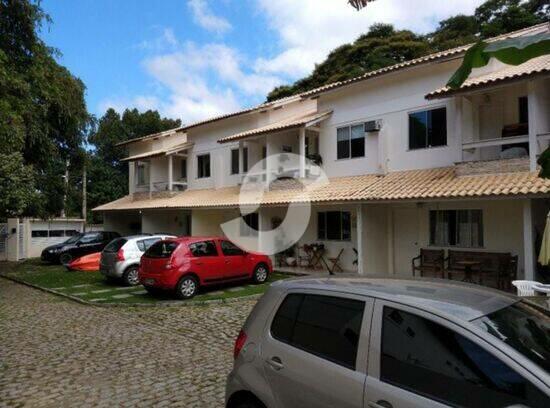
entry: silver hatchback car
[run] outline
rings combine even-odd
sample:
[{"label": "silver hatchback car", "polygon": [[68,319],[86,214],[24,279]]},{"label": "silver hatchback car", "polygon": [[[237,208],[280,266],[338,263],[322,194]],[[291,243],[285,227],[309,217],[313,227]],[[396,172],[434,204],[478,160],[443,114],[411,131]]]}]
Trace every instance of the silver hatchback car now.
[{"label": "silver hatchback car", "polygon": [[110,242],[104,249],[101,254],[100,263],[100,271],[105,277],[121,279],[127,286],[134,286],[139,284],[138,271],[141,257],[150,246],[159,241],[169,238],[176,238],[172,235],[162,235],[137,235],[118,238]]},{"label": "silver hatchback car", "polygon": [[535,408],[550,407],[550,314],[545,310],[511,295],[477,286],[434,280],[367,279],[327,279],[286,280],[274,283],[253,309],[235,343],[234,367],[226,382],[226,406],[230,408],[305,408],[339,408],[526,407]]}]

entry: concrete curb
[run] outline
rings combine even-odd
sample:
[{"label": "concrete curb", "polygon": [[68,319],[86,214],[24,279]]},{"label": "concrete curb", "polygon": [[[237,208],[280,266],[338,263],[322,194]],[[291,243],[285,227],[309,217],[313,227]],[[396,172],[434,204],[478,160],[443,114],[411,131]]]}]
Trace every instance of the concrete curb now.
[{"label": "concrete curb", "polygon": [[130,307],[128,308],[143,307],[182,307],[208,305],[213,304],[236,303],[242,301],[258,299],[263,295],[263,293],[246,296],[223,299],[199,300],[177,301],[179,300],[159,302],[154,304],[148,303],[104,303],[90,302],[68,294],[55,290],[39,286],[25,281],[15,277],[2,274],[0,274],[0,277],[35,289],[71,300],[84,305],[107,308]]}]

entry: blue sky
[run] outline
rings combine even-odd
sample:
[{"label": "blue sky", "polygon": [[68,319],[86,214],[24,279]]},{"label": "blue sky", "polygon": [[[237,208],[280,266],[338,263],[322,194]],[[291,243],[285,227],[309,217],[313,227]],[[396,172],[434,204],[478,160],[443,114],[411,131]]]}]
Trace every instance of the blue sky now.
[{"label": "blue sky", "polygon": [[308,74],[317,62],[322,61],[330,50],[343,43],[352,41],[373,23],[381,21],[422,32],[433,30],[439,20],[461,12],[470,14],[482,0],[449,0],[445,2],[434,2],[430,0],[415,0],[415,16],[410,15],[410,0],[379,0],[360,12],[346,6],[346,0],[78,0],[44,0],[41,5],[54,21],[42,31],[42,36],[48,45],[58,48],[63,54],[59,61],[86,83],[88,109],[98,116],[111,106],[120,111],[127,107],[158,109],[163,115],[181,119],[185,123],[249,106],[263,101],[267,92],[278,84],[287,83]]}]

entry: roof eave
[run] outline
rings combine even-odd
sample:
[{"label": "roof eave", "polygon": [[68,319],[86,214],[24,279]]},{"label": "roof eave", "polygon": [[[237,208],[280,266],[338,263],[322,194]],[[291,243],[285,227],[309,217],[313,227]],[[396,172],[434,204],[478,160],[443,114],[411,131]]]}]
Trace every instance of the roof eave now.
[{"label": "roof eave", "polygon": [[429,100],[449,98],[449,97],[467,94],[473,92],[480,92],[492,88],[498,88],[536,77],[550,76],[550,69],[538,72],[527,73],[513,76],[513,77],[494,80],[489,82],[466,86],[456,89],[450,89],[438,92],[433,92],[425,95],[425,99]]}]

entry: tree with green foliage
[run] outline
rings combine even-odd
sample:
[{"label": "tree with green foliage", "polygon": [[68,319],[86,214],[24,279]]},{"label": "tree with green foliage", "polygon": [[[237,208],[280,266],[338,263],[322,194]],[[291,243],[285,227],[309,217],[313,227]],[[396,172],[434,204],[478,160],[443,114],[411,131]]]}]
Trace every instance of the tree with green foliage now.
[{"label": "tree with green foliage", "polygon": [[11,208],[0,209],[0,218],[12,215],[54,216],[58,214],[67,205],[63,201],[59,183],[66,171],[66,162],[71,163],[82,147],[85,132],[91,122],[84,99],[85,85],[55,61],[58,53],[44,44],[38,34],[43,23],[49,22],[49,18],[42,10],[38,1],[22,0],[0,0],[0,162],[10,158],[13,165],[10,173],[0,173],[0,185],[10,185],[13,180],[25,180],[25,185],[18,183],[21,188],[32,190],[33,194],[15,189],[4,190],[6,203],[19,203]]},{"label": "tree with green foliage", "polygon": [[434,51],[441,51],[476,42],[479,37],[479,24],[475,16],[458,15],[449,18],[440,22],[435,32],[428,35],[427,38],[430,43]]},{"label": "tree with green foliage", "polygon": [[369,71],[443,50],[472,43],[482,39],[517,30],[550,20],[550,7],[547,0],[488,0],[477,8],[473,16],[457,15],[442,21],[434,32],[424,36],[418,35],[406,30],[396,30],[389,24],[376,24],[371,27],[368,33],[361,36],[353,43],[340,46],[331,52],[324,61],[316,65],[312,73],[290,85],[282,85],[272,90],[267,97],[268,101],[297,94],[329,83],[358,76]]},{"label": "tree with green foliage", "polygon": [[[116,146],[118,143],[175,128],[181,126],[181,121],[161,117],[157,111],[149,110],[145,112],[140,112],[136,109],[126,109],[122,115],[111,108],[97,121],[97,126],[88,139],[93,149],[89,158],[88,167],[88,197],[89,209],[119,198],[128,193],[128,166],[126,162],[121,162],[120,159],[127,156],[128,148]],[[89,213],[97,221],[97,215]]]},{"label": "tree with green foliage", "polygon": [[429,45],[423,37],[406,30],[396,30],[392,25],[384,24],[374,24],[367,33],[359,37],[354,43],[341,46],[331,52],[323,63],[317,65],[311,75],[296,82],[291,86],[282,86],[274,89],[268,96],[268,100],[272,100],[298,93],[321,86],[328,83],[349,79],[370,71],[418,57],[426,54],[429,49]]},{"label": "tree with green foliage", "polygon": [[495,36],[527,27],[549,20],[550,7],[547,0],[487,0],[476,9],[475,13],[475,17],[479,25],[480,35],[482,39]]}]

